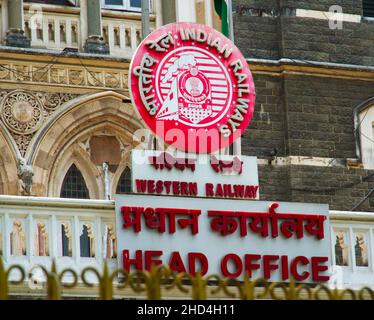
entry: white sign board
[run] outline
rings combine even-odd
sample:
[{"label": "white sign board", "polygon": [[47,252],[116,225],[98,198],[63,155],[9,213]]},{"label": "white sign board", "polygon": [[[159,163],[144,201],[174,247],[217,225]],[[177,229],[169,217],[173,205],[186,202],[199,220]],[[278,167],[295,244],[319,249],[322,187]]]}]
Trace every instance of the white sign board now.
[{"label": "white sign board", "polygon": [[316,204],[239,200],[175,197],[140,195],[116,195],[116,218],[119,261],[119,266],[129,271],[150,269],[152,264],[170,265],[171,269],[177,272],[212,274],[236,278],[243,277],[247,271],[251,278],[265,278],[271,281],[289,281],[291,277],[300,282],[315,282],[328,281],[328,269],[331,263],[330,244],[330,232],[327,205]]},{"label": "white sign board", "polygon": [[176,155],[160,151],[146,150],[132,150],[132,188],[134,193],[153,194],[171,195],[195,197],[202,197],[252,199],[259,199],[259,189],[257,163],[257,157],[242,156],[240,157],[227,155],[223,156],[200,155],[180,153]]}]

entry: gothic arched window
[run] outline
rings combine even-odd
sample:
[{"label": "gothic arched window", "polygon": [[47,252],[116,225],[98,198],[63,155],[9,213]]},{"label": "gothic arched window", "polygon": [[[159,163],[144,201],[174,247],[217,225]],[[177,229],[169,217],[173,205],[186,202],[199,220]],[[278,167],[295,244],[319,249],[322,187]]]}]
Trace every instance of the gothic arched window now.
[{"label": "gothic arched window", "polygon": [[131,169],[128,167],[127,166],[123,172],[122,172],[121,176],[117,185],[116,193],[118,194],[131,192]]},{"label": "gothic arched window", "polygon": [[356,138],[356,144],[357,156],[362,162],[364,169],[374,169],[374,96],[355,107],[354,113],[355,115],[355,129],[354,133]]},{"label": "gothic arched window", "polygon": [[62,198],[70,198],[89,199],[89,192],[83,177],[81,173],[74,163],[72,164],[65,176],[62,186],[60,196]]}]

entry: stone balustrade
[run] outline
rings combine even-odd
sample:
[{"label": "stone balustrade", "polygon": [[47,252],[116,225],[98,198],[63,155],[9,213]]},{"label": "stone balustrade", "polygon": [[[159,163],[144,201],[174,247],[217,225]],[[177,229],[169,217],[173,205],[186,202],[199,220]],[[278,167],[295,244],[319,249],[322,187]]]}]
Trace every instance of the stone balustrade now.
[{"label": "stone balustrade", "polygon": [[[66,48],[76,49],[82,53],[84,50],[84,45],[87,38],[87,27],[82,24],[79,7],[71,8],[63,8],[56,6],[43,7],[42,5],[34,5],[24,4],[24,27],[25,35],[31,42],[31,48],[47,49],[57,51],[61,51]],[[141,18],[140,13],[130,13],[118,11],[103,10],[102,17],[102,33],[104,40],[109,46],[111,56],[113,56],[130,59],[141,40]],[[0,25],[0,44],[5,45],[6,32],[7,30],[6,23],[4,20]],[[6,7],[1,8],[2,3],[0,0],[1,15],[6,17]],[[151,30],[155,29],[155,19],[153,15],[151,18]]]},{"label": "stone balustrade", "polygon": [[[34,265],[43,265],[49,269],[53,257],[59,269],[71,268],[77,272],[88,266],[101,270],[105,259],[112,270],[117,264],[114,206],[112,201],[23,197],[11,196],[0,196],[0,249],[5,265],[19,264],[28,272]],[[16,279],[17,275],[15,271],[10,277]]]},{"label": "stone balustrade", "polygon": [[[115,227],[114,201],[26,197],[0,195],[0,251],[6,266],[20,264],[27,270],[38,263],[49,268],[51,263],[51,257],[56,260],[58,269],[71,268],[78,272],[88,266],[101,270],[106,259],[111,270],[117,267],[117,249]],[[374,286],[374,213],[362,212],[352,212],[330,211],[332,272],[331,283],[342,287],[356,289],[366,286]],[[17,277],[16,271],[11,277]]]},{"label": "stone balustrade", "polygon": [[62,50],[66,47],[80,49],[82,41],[80,34],[80,27],[79,16],[69,15],[57,15],[53,13],[44,13],[33,15],[29,13],[25,13],[25,24],[24,28],[26,36],[31,40],[31,47],[38,48],[43,48],[57,50]]},{"label": "stone balustrade", "polygon": [[141,41],[142,34],[141,33],[141,21],[136,21],[117,19],[103,19],[103,34],[104,40],[108,43],[111,55],[130,58]]}]

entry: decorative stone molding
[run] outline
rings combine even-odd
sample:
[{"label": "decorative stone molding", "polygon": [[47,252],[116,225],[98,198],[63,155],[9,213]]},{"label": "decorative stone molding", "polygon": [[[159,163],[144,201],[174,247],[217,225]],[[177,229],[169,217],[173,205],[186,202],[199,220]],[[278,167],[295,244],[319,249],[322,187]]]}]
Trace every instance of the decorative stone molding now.
[{"label": "decorative stone molding", "polygon": [[32,138],[47,118],[59,107],[66,102],[76,97],[76,95],[66,93],[32,92],[19,89],[17,90],[0,92],[0,117],[1,121],[11,134],[22,156],[24,156]]},{"label": "decorative stone molding", "polygon": [[12,63],[0,60],[0,64],[3,68],[0,68],[0,81],[13,82],[34,83],[41,84],[39,83],[66,86],[77,88],[99,88],[123,90],[128,91],[128,83],[127,68],[121,68],[114,70],[108,68],[86,67],[81,65],[69,66],[54,64],[47,66],[45,64],[24,62],[25,63]]},{"label": "decorative stone molding", "polygon": [[30,41],[25,35],[23,30],[17,29],[10,29],[7,33],[5,41],[7,46],[25,48],[29,48],[30,46]]},{"label": "decorative stone molding", "polygon": [[95,54],[109,54],[110,50],[108,44],[104,41],[103,37],[99,36],[92,35],[87,39],[84,48],[85,52]]},{"label": "decorative stone molding", "polygon": [[27,196],[31,195],[32,186],[33,182],[33,178],[34,174],[32,166],[27,164],[25,159],[24,158],[20,158],[19,160],[18,158],[18,172],[17,172],[19,180],[19,195],[23,195]]},{"label": "decorative stone molding", "polygon": [[39,98],[31,93],[21,90],[16,90],[8,93],[1,102],[0,107],[0,112],[1,118],[5,126],[12,132],[18,134],[30,134],[38,130],[42,123],[43,119],[43,107]]},{"label": "decorative stone molding", "polygon": [[21,155],[24,156],[27,149],[34,134],[25,135],[23,134],[17,134],[13,133],[12,136],[14,139],[19,151],[20,151]]}]

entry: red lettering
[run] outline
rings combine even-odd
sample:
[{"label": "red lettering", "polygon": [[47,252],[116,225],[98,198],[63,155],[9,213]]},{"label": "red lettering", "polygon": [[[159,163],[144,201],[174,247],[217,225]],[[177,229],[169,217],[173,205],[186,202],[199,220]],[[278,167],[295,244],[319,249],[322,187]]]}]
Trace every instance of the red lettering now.
[{"label": "red lettering", "polygon": [[279,266],[276,264],[271,263],[271,261],[278,260],[280,256],[276,255],[264,255],[263,258],[263,270],[264,278],[266,279],[270,279],[271,277],[271,273],[273,270],[277,270]]},{"label": "red lettering", "polygon": [[227,197],[234,197],[235,195],[236,194],[232,192],[232,188],[231,184],[225,184],[223,185],[224,191],[224,196]]},{"label": "red lettering", "polygon": [[161,194],[163,191],[163,181],[159,180],[156,182],[156,193]]},{"label": "red lettering", "polygon": [[142,252],[141,250],[136,250],[135,253],[135,257],[134,259],[130,259],[130,255],[129,250],[124,250],[122,251],[123,255],[123,268],[125,272],[129,272],[130,270],[131,265],[134,265],[137,271],[142,271],[143,267]]},{"label": "red lettering", "polygon": [[260,269],[260,264],[256,263],[252,263],[253,260],[259,260],[261,259],[261,255],[255,254],[246,254],[245,257],[245,270],[248,275],[249,278],[253,277],[252,276],[252,271]]},{"label": "red lettering", "polygon": [[230,197],[234,197],[235,195],[235,194],[232,190],[232,186],[230,183],[228,186],[229,191],[229,195]]},{"label": "red lettering", "polygon": [[188,183],[186,182],[181,182],[180,187],[181,185],[181,195],[187,195],[187,196],[189,195],[188,188]]},{"label": "red lettering", "polygon": [[314,281],[328,281],[330,277],[331,276],[325,275],[321,275],[318,273],[323,272],[328,270],[328,266],[324,265],[320,265],[320,263],[323,263],[328,262],[328,257],[313,257],[311,258],[312,272],[312,277]]},{"label": "red lettering", "polygon": [[253,198],[256,198],[257,194],[257,193],[259,186],[253,186]]},{"label": "red lettering", "polygon": [[228,185],[226,184],[223,185],[224,197],[229,197],[228,189]]},{"label": "red lettering", "polygon": [[255,198],[257,193],[258,186],[246,186],[245,191],[245,196],[243,197],[248,198]]},{"label": "red lettering", "polygon": [[171,253],[171,257],[169,263],[170,269],[175,272],[180,273],[186,273],[186,269],[184,265],[181,257],[179,253],[179,252],[176,251]]},{"label": "red lettering", "polygon": [[223,191],[222,186],[221,184],[217,184],[216,188],[216,192],[215,196],[218,196],[223,197]]},{"label": "red lettering", "polygon": [[234,189],[235,197],[239,198],[243,198],[244,196],[244,185],[234,185],[233,187]]},{"label": "red lettering", "polygon": [[146,192],[146,188],[147,180],[142,180],[136,179],[136,184],[137,192],[145,193]]},{"label": "red lettering", "polygon": [[172,185],[173,194],[178,195],[180,194],[180,183],[178,181],[174,181],[173,180]]},{"label": "red lettering", "polygon": [[198,192],[198,189],[196,181],[195,183],[189,183],[189,192],[191,196],[197,196]]},{"label": "red lettering", "polygon": [[214,197],[214,191],[213,189],[214,187],[212,183],[206,183],[206,196],[209,197]]},{"label": "red lettering", "polygon": [[162,260],[158,259],[154,259],[152,258],[162,256],[163,252],[159,250],[150,250],[144,252],[145,264],[145,269],[150,272],[152,265],[160,265],[162,264]]},{"label": "red lettering", "polygon": [[[193,252],[188,254],[188,261],[189,269],[189,273],[194,276],[198,272],[203,276],[207,273],[208,269],[208,260],[206,256],[202,253],[199,253]],[[196,271],[196,263],[199,262],[200,264],[200,271]]]},{"label": "red lettering", "polygon": [[288,259],[288,256],[281,256],[281,260],[282,280],[287,280],[289,277]]},{"label": "red lettering", "polygon": [[304,271],[301,275],[298,271],[298,264],[300,263],[303,265],[307,265],[309,264],[309,260],[304,256],[296,256],[291,263],[290,269],[292,275],[296,281],[301,281],[305,280],[309,277],[310,273],[306,271]]},{"label": "red lettering", "polygon": [[155,181],[153,180],[148,180],[148,193],[154,193],[155,191]]},{"label": "red lettering", "polygon": [[171,188],[171,181],[164,181],[164,185],[166,190],[166,193],[169,194],[171,189],[170,186]]},{"label": "red lettering", "polygon": [[[234,254],[226,254],[221,261],[221,270],[222,274],[226,277],[233,278],[239,277],[243,270],[243,267],[241,259],[238,255]],[[235,267],[235,271],[231,273],[228,269],[228,263],[230,260],[234,263]]]}]

